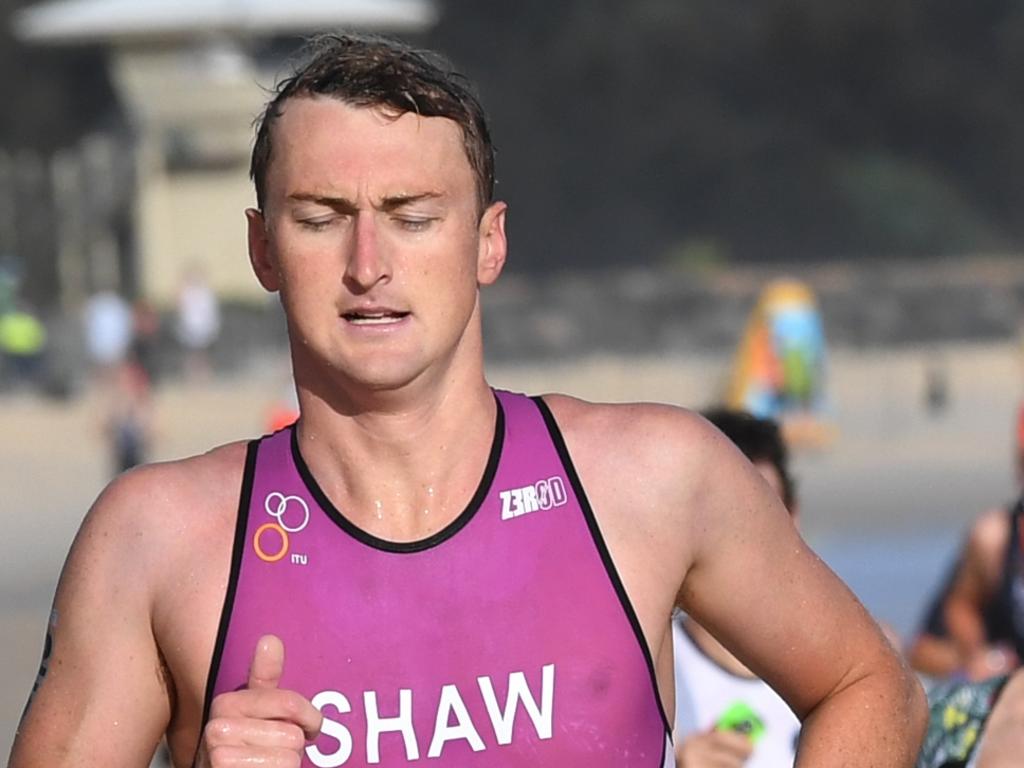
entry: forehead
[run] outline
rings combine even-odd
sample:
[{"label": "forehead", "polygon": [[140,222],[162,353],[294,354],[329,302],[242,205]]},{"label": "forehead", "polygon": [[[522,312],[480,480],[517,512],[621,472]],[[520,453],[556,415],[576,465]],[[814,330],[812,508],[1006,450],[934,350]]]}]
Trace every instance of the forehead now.
[{"label": "forehead", "polygon": [[290,188],[298,184],[320,186],[331,189],[338,185],[410,187],[401,191],[411,191],[424,185],[455,191],[463,187],[471,194],[474,190],[474,178],[464,147],[462,130],[453,120],[441,117],[424,117],[411,111],[397,115],[382,108],[353,106],[330,96],[289,98],[272,127],[273,141],[268,186],[278,180]]}]

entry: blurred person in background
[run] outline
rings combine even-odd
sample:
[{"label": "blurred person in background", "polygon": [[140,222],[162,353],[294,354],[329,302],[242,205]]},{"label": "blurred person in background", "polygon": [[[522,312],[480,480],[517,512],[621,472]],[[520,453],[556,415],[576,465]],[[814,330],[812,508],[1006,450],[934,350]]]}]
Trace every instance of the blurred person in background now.
[{"label": "blurred person in background", "polygon": [[1020,500],[1009,507],[987,511],[972,526],[962,551],[955,577],[944,600],[943,616],[949,637],[956,649],[959,669],[971,679],[978,679],[1015,669],[1024,655],[1024,532],[1022,528],[1024,508]]},{"label": "blurred person in background", "polygon": [[[678,768],[782,768],[793,764],[800,723],[784,701],[694,620],[679,612],[673,617],[676,675],[676,751]],[[1024,670],[1011,676],[1004,674],[974,682],[958,680],[935,684],[929,691],[931,721],[915,768],[1017,768],[1024,753]],[[784,502],[796,526],[799,522],[799,507],[789,465],[787,448],[776,422],[725,408],[706,411],[705,417],[735,443]]]},{"label": "blurred person in background", "polygon": [[[801,722],[782,698],[730,652],[694,619],[679,611],[673,618],[676,692],[675,731],[677,767],[682,768],[783,768],[793,765]],[[776,421],[729,409],[713,409],[704,413],[705,417],[737,446],[783,503],[796,526],[799,516],[794,481],[789,471],[788,451]]]},{"label": "blurred person in background", "polygon": [[929,600],[917,630],[907,646],[906,653],[909,662],[914,670],[930,679],[942,680],[960,672],[962,668],[959,652],[948,631],[944,616],[945,604],[960,566],[959,560],[948,567],[939,587]]},{"label": "blurred person in background", "polygon": [[929,692],[930,710],[929,727],[915,768],[1017,768],[1024,763],[1024,669],[1009,675],[1001,675],[978,681],[950,680],[936,684]]},{"label": "blurred person in background", "polygon": [[16,737],[10,768],[69,764],[144,766],[165,731],[176,765],[408,765],[426,756],[434,766],[671,767],[672,608],[677,603],[779,691],[803,720],[798,766],[908,768],[917,753],[927,716],[920,687],[856,598],[801,540],[780,501],[741,453],[706,421],[683,409],[645,404],[594,404],[558,394],[535,398],[491,389],[485,377],[480,289],[498,279],[506,260],[506,204],[494,199],[493,151],[485,115],[463,79],[430,55],[378,38],[327,36],[312,43],[302,68],[280,83],[259,122],[252,166],[258,206],[247,211],[251,264],[264,289],[281,294],[301,415],[295,428],[186,459],[141,467],[114,480],[89,512],[62,573],[49,632],[51,656]]},{"label": "blurred person in background", "polygon": [[210,374],[210,352],[221,331],[221,317],[219,301],[200,266],[193,265],[186,271],[178,294],[176,308],[176,336],[183,350],[186,375],[191,380],[202,380]]},{"label": "blurred person in background", "polygon": [[36,387],[42,383],[43,372],[47,341],[47,332],[43,323],[24,301],[18,301],[10,310],[0,314],[0,383]]},{"label": "blurred person in background", "polygon": [[133,351],[113,369],[109,387],[104,393],[106,400],[104,431],[109,447],[112,473],[116,475],[145,462],[147,458],[152,430],[153,410],[150,379],[144,367]]},{"label": "blurred person in background", "polygon": [[122,362],[130,347],[133,336],[133,321],[131,307],[118,292],[112,289],[103,289],[94,293],[87,299],[83,311],[83,326],[86,348],[95,375],[102,381],[110,376],[118,363]]},{"label": "blurred person in background", "polygon": [[[908,656],[914,668],[925,674],[940,678],[953,675],[978,680],[1005,673],[1018,667],[1024,657],[1024,497],[1009,504],[986,511],[973,522],[958,553],[955,563],[928,608],[921,630],[910,646]],[[1018,412],[1015,452],[1015,466],[1018,492],[1024,485],[1024,408]]]},{"label": "blurred person in background", "polygon": [[131,346],[131,354],[134,359],[141,367],[151,385],[156,383],[160,374],[160,342],[161,322],[159,313],[151,303],[143,298],[139,298],[132,304],[132,314],[133,340]]}]

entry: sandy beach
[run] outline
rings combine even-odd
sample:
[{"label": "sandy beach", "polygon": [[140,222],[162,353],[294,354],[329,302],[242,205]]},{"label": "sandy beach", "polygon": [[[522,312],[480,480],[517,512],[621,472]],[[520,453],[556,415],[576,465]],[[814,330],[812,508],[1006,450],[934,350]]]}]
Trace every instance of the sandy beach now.
[{"label": "sandy beach", "polygon": [[[810,543],[876,540],[938,531],[953,536],[980,510],[1006,500],[1014,487],[1010,460],[1016,407],[1024,393],[1020,349],[1011,343],[875,351],[833,350],[829,372],[837,438],[828,450],[798,453],[795,464],[805,512],[805,533]],[[5,437],[0,443],[0,484],[5,525],[0,541],[0,627],[7,651],[0,663],[0,754],[7,755],[20,714],[37,669],[49,605],[61,564],[83,514],[109,477],[100,431],[101,399],[92,391],[63,404],[22,393],[0,398]],[[657,401],[701,408],[713,401],[730,363],[727,356],[631,359],[598,356],[557,364],[491,367],[490,376],[495,386],[532,392],[565,391],[588,399]],[[153,459],[168,459],[197,452],[219,443],[251,437],[262,432],[266,411],[285,384],[287,368],[283,360],[270,360],[250,370],[203,384],[168,383],[156,393],[157,435]],[[947,370],[951,397],[946,412],[930,416],[923,407],[926,365],[940,359]]]}]

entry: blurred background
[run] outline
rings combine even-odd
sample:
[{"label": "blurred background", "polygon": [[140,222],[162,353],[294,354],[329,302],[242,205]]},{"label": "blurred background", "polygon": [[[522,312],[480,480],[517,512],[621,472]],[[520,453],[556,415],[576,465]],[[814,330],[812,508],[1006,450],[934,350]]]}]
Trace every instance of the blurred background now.
[{"label": "blurred background", "polygon": [[[562,390],[588,398],[669,402],[699,408],[723,400],[775,410],[793,438],[805,536],[877,616],[909,636],[971,518],[1013,497],[1017,411],[1024,388],[1024,216],[1024,5],[1003,0],[955,3],[944,0],[762,0],[487,2],[463,0],[309,0],[293,8],[263,0],[0,0],[0,369],[0,515],[0,626],[6,652],[0,662],[0,754],[6,754],[37,667],[53,588],[80,518],[111,475],[134,462],[177,457],[261,433],[292,408],[285,333],[279,308],[249,274],[242,210],[254,201],[247,175],[252,121],[301,38],[319,30],[341,28],[388,33],[445,52],[478,85],[498,150],[498,195],[510,203],[511,256],[505,276],[484,297],[489,371],[495,385],[538,392]],[[795,398],[755,398],[760,336],[786,330],[776,322],[781,278],[803,314],[804,365]],[[768,349],[787,378],[786,353]]]}]

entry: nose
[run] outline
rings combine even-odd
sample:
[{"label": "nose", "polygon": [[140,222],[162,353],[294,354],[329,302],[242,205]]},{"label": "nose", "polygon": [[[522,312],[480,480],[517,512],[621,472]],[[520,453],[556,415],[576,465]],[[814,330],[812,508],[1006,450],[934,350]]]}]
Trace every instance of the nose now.
[{"label": "nose", "polygon": [[376,227],[372,211],[361,211],[356,214],[350,253],[347,261],[344,278],[351,290],[362,293],[367,291],[380,282],[390,279],[390,265],[378,241]]}]

